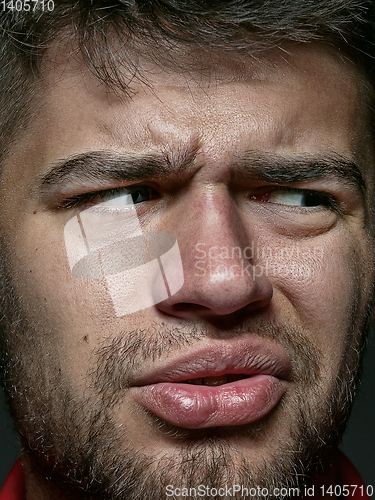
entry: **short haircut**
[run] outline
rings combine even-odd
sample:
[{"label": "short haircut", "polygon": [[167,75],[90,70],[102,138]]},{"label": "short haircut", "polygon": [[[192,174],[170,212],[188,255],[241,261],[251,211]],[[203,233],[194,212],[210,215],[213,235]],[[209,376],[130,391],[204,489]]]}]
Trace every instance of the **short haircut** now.
[{"label": "short haircut", "polygon": [[[161,48],[166,55],[178,46],[188,49],[234,51],[255,56],[263,51],[278,47],[287,41],[298,43],[323,43],[340,51],[344,57],[351,59],[366,75],[371,88],[375,87],[375,64],[373,56],[375,52],[375,0],[139,0],[55,0],[53,10],[47,9],[48,1],[44,0],[44,10],[41,1],[33,3],[29,12],[5,11],[0,13],[0,159],[6,152],[15,136],[25,125],[36,108],[39,72],[44,53],[54,44],[68,44],[80,51],[91,71],[102,81],[113,88],[129,92],[129,84],[121,80],[121,67],[127,67],[137,72],[127,56],[127,49],[134,39],[140,52],[150,46],[155,53]],[[117,44],[114,51],[112,42],[116,39]]]}]

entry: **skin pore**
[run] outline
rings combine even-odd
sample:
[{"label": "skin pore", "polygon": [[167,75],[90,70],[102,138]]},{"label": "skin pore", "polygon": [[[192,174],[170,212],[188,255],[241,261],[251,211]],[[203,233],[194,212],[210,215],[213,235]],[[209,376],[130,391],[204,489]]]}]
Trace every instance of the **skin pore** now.
[{"label": "skin pore", "polygon": [[[369,207],[372,186],[371,141],[362,115],[363,91],[355,69],[321,47],[290,47],[283,55],[273,54],[268,61],[235,63],[227,56],[205,77],[162,70],[145,59],[140,63],[148,77],[148,86],[133,81],[134,93],[131,100],[120,99],[97,81],[79,59],[48,67],[43,82],[42,106],[5,161],[0,185],[3,281],[8,298],[8,347],[15,365],[7,376],[13,411],[23,437],[28,500],[56,498],[100,498],[107,499],[164,498],[166,485],[184,486],[239,484],[268,487],[293,485],[289,478],[318,473],[313,463],[328,460],[338,438],[351,401],[361,342],[371,308],[374,272]],[[77,280],[70,271],[64,243],[64,226],[76,213],[137,185],[136,207],[142,231],[171,232],[178,240],[184,271],[184,285],[175,295],[147,309],[117,319],[103,280]],[[187,352],[199,358],[204,350],[223,353],[256,345],[271,357],[288,360],[282,377],[283,396],[265,417],[246,424],[197,428],[179,427],[146,409],[139,395],[143,381]],[[154,161],[157,170],[145,168]]]}]

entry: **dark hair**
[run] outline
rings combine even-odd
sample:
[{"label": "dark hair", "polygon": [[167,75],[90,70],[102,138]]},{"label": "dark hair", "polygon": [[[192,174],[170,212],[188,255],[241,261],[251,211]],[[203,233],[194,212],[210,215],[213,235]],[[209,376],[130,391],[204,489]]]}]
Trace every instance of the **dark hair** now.
[{"label": "dark hair", "polygon": [[[126,82],[121,81],[120,67],[132,64],[127,56],[127,48],[135,41],[138,50],[163,50],[165,55],[176,47],[197,47],[203,50],[219,50],[245,52],[255,55],[263,50],[279,46],[286,41],[302,43],[319,42],[334,46],[364,69],[371,84],[375,82],[374,60],[375,24],[375,0],[147,0],[55,0],[53,11],[41,8],[48,0],[39,0],[38,8],[32,12],[5,11],[0,13],[0,155],[4,154],[16,132],[22,129],[35,109],[40,65],[45,52],[54,43],[68,43],[80,50],[90,69],[103,81],[114,88],[129,89]],[[113,50],[113,42],[115,38],[120,42],[122,51]],[[135,75],[138,69],[134,66]]]}]

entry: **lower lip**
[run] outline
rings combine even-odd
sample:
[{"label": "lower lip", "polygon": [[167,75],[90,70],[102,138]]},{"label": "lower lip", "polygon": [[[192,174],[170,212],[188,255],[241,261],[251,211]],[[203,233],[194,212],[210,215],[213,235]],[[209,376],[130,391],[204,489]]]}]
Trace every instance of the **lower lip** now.
[{"label": "lower lip", "polygon": [[285,393],[287,382],[270,375],[255,375],[248,378],[218,386],[209,386],[167,382],[132,388],[131,391],[135,400],[145,408],[158,417],[167,422],[176,426],[187,428],[205,428],[221,426],[244,425],[260,419],[268,414],[277,404]]}]

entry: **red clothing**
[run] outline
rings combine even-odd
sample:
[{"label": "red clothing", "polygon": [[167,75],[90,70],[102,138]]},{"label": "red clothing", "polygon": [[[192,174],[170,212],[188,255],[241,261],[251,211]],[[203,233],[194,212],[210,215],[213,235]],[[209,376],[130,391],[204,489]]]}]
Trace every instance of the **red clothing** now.
[{"label": "red clothing", "polygon": [[[366,492],[366,488],[358,472],[348,459],[341,452],[337,461],[329,471],[321,476],[315,485],[315,491],[314,500],[320,498],[321,485],[324,485],[324,492],[332,484],[349,485],[349,495],[344,498],[355,500],[369,500],[370,498]],[[25,480],[21,458],[15,464],[9,474],[0,492],[0,500],[25,500]],[[330,477],[333,478],[332,474],[339,479],[330,484]],[[333,495],[328,497],[331,498],[337,498]],[[353,487],[355,484],[357,487],[355,491]]]},{"label": "red clothing", "polygon": [[8,475],[4,484],[0,492],[0,500],[23,500],[26,498],[25,481],[22,462],[20,458],[15,464]]}]

